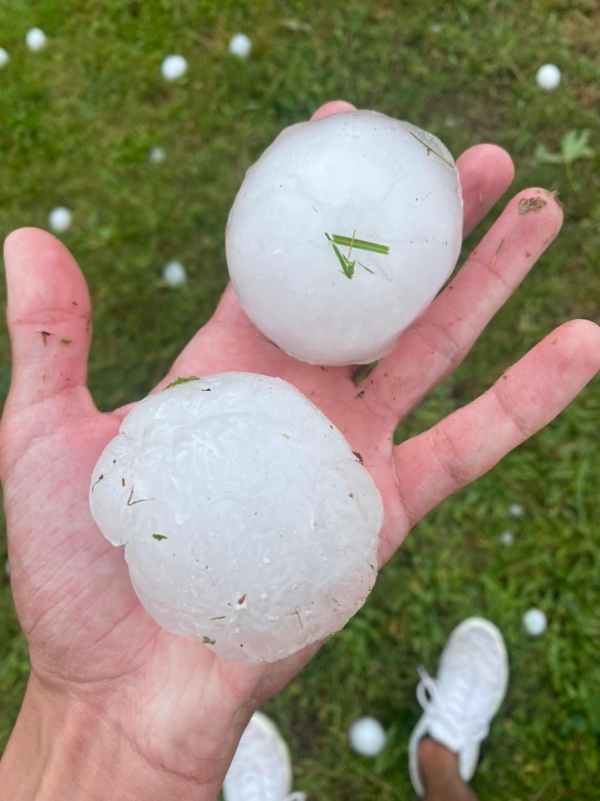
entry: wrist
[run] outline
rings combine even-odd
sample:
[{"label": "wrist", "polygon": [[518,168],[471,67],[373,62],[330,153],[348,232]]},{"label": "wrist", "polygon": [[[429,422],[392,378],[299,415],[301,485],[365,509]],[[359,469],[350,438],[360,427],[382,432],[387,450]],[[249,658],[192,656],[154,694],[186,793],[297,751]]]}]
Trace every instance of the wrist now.
[{"label": "wrist", "polygon": [[83,801],[117,798],[121,801],[162,801],[166,798],[176,798],[181,801],[216,801],[229,760],[203,760],[200,756],[196,765],[183,775],[147,759],[123,732],[112,713],[113,705],[95,697],[92,701],[48,689],[32,673],[18,719],[0,764],[0,801],[52,801],[56,799],[73,798]]}]

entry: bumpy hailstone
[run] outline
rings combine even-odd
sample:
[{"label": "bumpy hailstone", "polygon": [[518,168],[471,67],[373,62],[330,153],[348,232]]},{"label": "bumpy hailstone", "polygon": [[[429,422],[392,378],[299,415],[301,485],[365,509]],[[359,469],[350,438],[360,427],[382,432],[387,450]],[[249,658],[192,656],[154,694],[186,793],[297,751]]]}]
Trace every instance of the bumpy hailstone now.
[{"label": "bumpy hailstone", "polygon": [[149,158],[152,163],[159,163],[163,162],[166,158],[166,152],[161,146],[157,146],[151,149]]},{"label": "bumpy hailstone", "polygon": [[44,32],[38,28],[33,28],[28,31],[26,35],[26,45],[29,50],[33,52],[39,52],[47,45],[47,38]]},{"label": "bumpy hailstone", "polygon": [[181,77],[186,73],[188,65],[186,59],[180,55],[170,55],[163,60],[162,65],[162,73],[164,78],[169,81],[175,80]]},{"label": "bumpy hailstone", "polygon": [[279,660],[343,627],[364,602],[375,581],[378,537],[383,515],[381,498],[367,470],[361,465],[341,433],[302,394],[282,380],[249,374],[229,373],[181,383],[143,400],[123,421],[119,435],[109,443],[93,471],[90,494],[91,511],[104,536],[115,545],[125,545],[125,557],[135,591],[149,614],[164,628],[176,634],[200,639],[224,659],[254,663]]},{"label": "bumpy hailstone", "polygon": [[56,207],[50,212],[48,220],[51,230],[56,233],[62,233],[66,231],[70,228],[72,221],[72,214],[70,210],[64,207]]},{"label": "bumpy hailstone", "polygon": [[180,286],[186,283],[187,279],[187,274],[184,266],[179,261],[171,261],[163,268],[163,280],[171,286]]},{"label": "bumpy hailstone", "polygon": [[547,618],[544,612],[541,610],[533,608],[527,611],[523,617],[523,623],[528,635],[536,637],[542,635],[545,631],[547,627]]},{"label": "bumpy hailstone", "polygon": [[[391,352],[400,334],[431,302],[454,268],[462,245],[462,199],[458,173],[448,149],[435,137],[413,125],[368,110],[333,115],[317,122],[300,123],[284,130],[246,175],[230,213],[226,240],[228,265],[232,283],[245,312],[268,338],[294,357],[313,363],[337,365],[371,362]],[[388,256],[359,247],[339,246],[337,255],[326,235],[353,238],[389,248]]]},{"label": "bumpy hailstone", "polygon": [[538,86],[543,89],[549,91],[556,89],[559,85],[561,80],[561,73],[559,68],[553,64],[547,64],[540,67],[536,75],[536,81]]},{"label": "bumpy hailstone", "polygon": [[360,755],[371,757],[377,756],[384,748],[386,741],[386,736],[385,731],[379,721],[371,717],[364,717],[354,722],[351,727],[349,733],[349,739],[352,749]]},{"label": "bumpy hailstone", "polygon": [[252,49],[252,43],[248,36],[242,33],[236,33],[231,39],[229,45],[229,52],[234,55],[242,59],[246,59],[250,56]]},{"label": "bumpy hailstone", "polygon": [[10,60],[10,57],[8,53],[5,49],[0,47],[0,69],[1,69],[7,65]]}]

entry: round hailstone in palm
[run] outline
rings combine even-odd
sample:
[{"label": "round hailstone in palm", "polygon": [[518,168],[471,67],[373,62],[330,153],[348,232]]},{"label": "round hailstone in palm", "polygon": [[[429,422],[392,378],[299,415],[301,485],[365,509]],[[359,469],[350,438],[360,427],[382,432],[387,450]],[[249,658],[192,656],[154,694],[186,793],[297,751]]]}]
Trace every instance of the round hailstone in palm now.
[{"label": "round hailstone in palm", "polygon": [[246,59],[250,56],[252,49],[252,43],[248,36],[242,33],[236,33],[231,39],[229,45],[229,52],[234,55],[242,59]]},{"label": "round hailstone in palm", "polygon": [[414,126],[371,111],[358,111],[333,115],[317,122],[300,123],[284,130],[247,173],[230,213],[226,239],[228,265],[232,283],[244,310],[265,336],[296,358],[319,364],[340,365],[371,362],[391,352],[401,332],[429,305],[454,268],[462,243],[462,199],[458,173],[450,153],[436,137]]},{"label": "round hailstone in palm", "polygon": [[549,91],[556,89],[559,85],[561,80],[561,73],[559,68],[553,64],[547,64],[540,67],[536,75],[536,81],[538,86],[543,89]]},{"label": "round hailstone in palm", "polygon": [[528,634],[535,637],[540,636],[544,633],[547,627],[547,618],[544,612],[541,610],[533,608],[527,611],[523,617],[523,624]]},{"label": "round hailstone in palm", "polygon": [[50,212],[48,220],[51,230],[56,233],[62,233],[66,231],[70,228],[72,221],[72,214],[70,210],[64,207],[56,207]]},{"label": "round hailstone in palm", "polygon": [[187,274],[183,265],[177,261],[171,261],[163,268],[163,280],[171,286],[180,286],[187,282]]},{"label": "round hailstone in palm", "polygon": [[159,163],[163,162],[166,158],[166,152],[161,146],[157,146],[151,149],[149,158],[152,163]]},{"label": "round hailstone in palm", "polygon": [[26,35],[26,45],[29,50],[33,52],[39,52],[47,45],[47,38],[44,32],[38,28],[31,28]]},{"label": "round hailstone in palm", "polygon": [[8,53],[5,49],[0,47],[0,69],[1,69],[7,65],[10,60],[10,57]]},{"label": "round hailstone in palm", "polygon": [[169,81],[173,81],[181,77],[186,73],[188,65],[186,59],[180,55],[170,55],[165,58],[162,63],[162,74],[165,79]]},{"label": "round hailstone in palm", "polygon": [[92,513],[102,532],[115,545],[125,545],[125,557],[136,593],[149,614],[164,628],[179,635],[200,639],[224,659],[252,663],[277,661],[341,628],[363,604],[375,581],[378,537],[383,517],[382,499],[371,477],[351,450],[343,435],[299,392],[283,380],[250,374],[228,373],[200,379],[182,380],[139,403],[122,422],[119,435],[109,443],[93,471],[90,499]]},{"label": "round hailstone in palm", "polygon": [[386,736],[385,731],[379,721],[371,717],[364,717],[354,722],[349,731],[349,739],[352,749],[360,755],[371,757],[377,756],[384,748],[386,741]]}]

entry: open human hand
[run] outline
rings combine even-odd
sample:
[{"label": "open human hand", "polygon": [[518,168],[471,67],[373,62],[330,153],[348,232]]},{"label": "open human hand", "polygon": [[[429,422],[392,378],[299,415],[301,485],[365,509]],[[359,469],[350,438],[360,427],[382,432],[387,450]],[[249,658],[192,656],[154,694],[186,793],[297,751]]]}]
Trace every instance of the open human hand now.
[{"label": "open human hand", "polygon": [[[255,708],[286,684],[315,652],[316,646],[277,664],[253,666],[223,662],[198,641],[179,638],[159,628],[141,606],[132,589],[122,551],[111,546],[98,531],[89,511],[88,492],[92,468],[130,407],[103,414],[97,410],[86,387],[86,367],[91,338],[91,304],[85,280],[69,252],[48,233],[25,228],[7,238],[5,256],[8,287],[8,323],[13,351],[13,377],[0,432],[0,471],[4,487],[12,581],[17,612],[30,648],[32,671],[23,707],[0,769],[0,785],[10,798],[111,798],[109,787],[118,781],[119,798],[215,799],[242,731]],[[531,188],[513,199],[455,277],[424,314],[405,331],[395,349],[358,387],[352,381],[353,369],[312,366],[292,359],[263,337],[244,314],[229,287],[212,318],[187,346],[157,389],[182,376],[242,371],[281,377],[296,386],[338,426],[371,473],[385,502],[385,521],[380,540],[380,565],[390,558],[414,524],[443,499],[489,470],[499,459],[554,418],[600,369],[600,329],[589,321],[572,321],[559,327],[509,370],[484,395],[420,435],[394,448],[392,435],[398,422],[460,363],[488,322],[516,288],[560,229],[563,214],[551,193]],[[458,159],[465,204],[464,232],[470,231],[505,191],[514,176],[510,158],[498,147],[479,144]],[[519,200],[535,196],[546,202],[539,210],[519,214]],[[320,108],[314,119],[350,108],[339,101]]]}]

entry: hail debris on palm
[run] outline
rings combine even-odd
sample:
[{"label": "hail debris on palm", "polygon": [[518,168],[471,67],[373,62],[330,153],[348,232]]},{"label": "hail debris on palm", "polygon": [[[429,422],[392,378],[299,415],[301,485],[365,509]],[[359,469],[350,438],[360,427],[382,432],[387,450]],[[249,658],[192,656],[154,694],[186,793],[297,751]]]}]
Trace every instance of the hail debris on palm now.
[{"label": "hail debris on palm", "polygon": [[124,419],[118,435],[109,443],[93,471],[90,493],[91,512],[105,537],[115,546],[125,545],[125,557],[135,591],[149,614],[164,628],[178,635],[197,638],[223,658],[252,664],[280,660],[342,628],[364,602],[375,581],[378,537],[383,517],[383,503],[374,482],[340,432],[296,389],[280,379],[241,373],[228,373],[200,379],[181,379],[162,392],[146,398]]},{"label": "hail debris on palm", "polygon": [[431,302],[454,268],[460,251],[462,234],[462,197],[458,173],[450,153],[436,137],[412,125],[372,111],[357,111],[334,115],[315,122],[296,124],[283,131],[246,175],[229,215],[226,240],[228,266],[233,286],[244,309],[263,334],[294,357],[313,363],[336,365],[370,363],[391,352],[400,334]]}]

